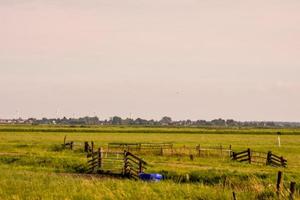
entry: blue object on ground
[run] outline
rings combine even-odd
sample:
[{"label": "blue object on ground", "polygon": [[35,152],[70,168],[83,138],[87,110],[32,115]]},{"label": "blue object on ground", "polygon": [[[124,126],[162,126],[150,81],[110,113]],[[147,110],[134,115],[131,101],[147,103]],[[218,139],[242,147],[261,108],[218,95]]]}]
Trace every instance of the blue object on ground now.
[{"label": "blue object on ground", "polygon": [[160,174],[148,174],[142,173],[140,174],[139,175],[140,179],[146,181],[153,181],[157,182],[161,180],[162,180],[163,176]]}]

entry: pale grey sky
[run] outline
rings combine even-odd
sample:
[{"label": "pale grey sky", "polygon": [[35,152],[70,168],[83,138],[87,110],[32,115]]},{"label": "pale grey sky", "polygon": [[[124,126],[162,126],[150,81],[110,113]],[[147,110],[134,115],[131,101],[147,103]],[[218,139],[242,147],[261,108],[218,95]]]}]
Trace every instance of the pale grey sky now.
[{"label": "pale grey sky", "polygon": [[165,115],[178,119],[211,119],[219,117],[240,120],[261,120],[300,121],[300,0],[253,0],[249,1],[219,0],[99,0],[0,0],[0,118],[23,117],[51,117],[97,115],[102,119],[115,115],[158,119]]}]

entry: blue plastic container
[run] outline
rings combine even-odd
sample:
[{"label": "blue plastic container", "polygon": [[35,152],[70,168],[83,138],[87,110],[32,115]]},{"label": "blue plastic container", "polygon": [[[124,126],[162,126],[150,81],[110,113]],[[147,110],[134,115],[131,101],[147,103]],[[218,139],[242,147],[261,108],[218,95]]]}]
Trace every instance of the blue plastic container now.
[{"label": "blue plastic container", "polygon": [[148,174],[142,173],[140,174],[139,175],[140,179],[146,181],[152,181],[157,182],[162,180],[163,178],[164,177],[160,174]]}]

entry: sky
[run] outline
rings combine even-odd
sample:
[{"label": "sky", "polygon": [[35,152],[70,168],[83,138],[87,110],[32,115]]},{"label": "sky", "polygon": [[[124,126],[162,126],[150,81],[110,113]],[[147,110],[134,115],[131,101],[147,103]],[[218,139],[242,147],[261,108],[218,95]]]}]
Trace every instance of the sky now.
[{"label": "sky", "polygon": [[124,117],[159,119],[163,116],[170,116],[174,119],[204,119],[209,120],[217,118],[234,119],[244,121],[254,120],[271,121],[300,121],[300,0],[247,0],[243,1],[229,0],[105,0],[0,0],[0,118],[33,117],[59,117],[98,116],[102,119],[116,115]]}]

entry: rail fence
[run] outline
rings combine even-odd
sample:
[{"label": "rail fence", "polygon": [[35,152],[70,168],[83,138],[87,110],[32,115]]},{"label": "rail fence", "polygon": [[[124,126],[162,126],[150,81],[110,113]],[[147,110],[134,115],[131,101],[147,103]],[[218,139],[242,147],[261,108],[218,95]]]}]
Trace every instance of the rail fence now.
[{"label": "rail fence", "polygon": [[[250,148],[244,151],[238,152],[232,151],[232,146],[226,147],[221,145],[213,146],[204,146],[199,144],[195,147],[185,146],[175,146],[171,143],[110,143],[106,146],[102,147],[103,152],[114,154],[116,152],[130,152],[135,155],[146,155],[169,156],[179,157],[184,156],[189,156],[191,161],[192,160],[197,157],[229,157],[233,160],[241,162],[246,162],[250,164],[264,165],[268,165],[278,167],[287,167],[287,161],[284,157],[276,155],[270,151],[268,153],[256,151],[251,150]],[[82,149],[82,143],[74,143],[74,141],[67,141],[65,135],[63,147],[69,149],[74,149],[75,146],[80,146]],[[87,153],[94,152],[94,142],[87,142],[87,141],[83,143],[83,150]]]},{"label": "rail fence", "polygon": [[289,200],[294,200],[297,193],[298,195],[299,193],[300,192],[296,190],[296,182],[293,181],[285,183],[284,180],[283,176],[283,172],[281,171],[279,171],[277,175],[276,188],[276,194],[278,198],[278,199]]},{"label": "rail fence", "polygon": [[[283,175],[284,176],[282,171],[278,171],[277,176],[277,178],[275,184],[274,183],[270,183],[269,185],[274,192],[276,193],[274,197],[272,197],[272,199],[285,200],[295,200],[297,195],[299,198],[299,189],[296,188],[296,182],[292,181],[284,181]],[[237,200],[239,195],[234,191],[233,190],[232,196],[233,194],[232,198],[233,200]],[[270,198],[267,199],[271,199],[271,196]]]},{"label": "rail fence", "polygon": [[287,167],[287,160],[282,157],[283,156],[278,156],[274,154],[270,151],[269,151],[267,155],[267,160],[266,164],[269,165],[277,167]]},{"label": "rail fence", "polygon": [[[146,155],[169,156],[177,156],[175,157],[184,156],[188,156],[192,159],[196,157],[230,157],[232,152],[230,144],[228,147],[221,145],[212,146],[204,145],[199,144],[194,147],[188,146],[182,145],[184,146],[175,146],[171,143],[110,143],[106,146],[103,146],[103,150],[107,152],[122,152],[124,151],[131,152],[137,155]],[[83,152],[91,152],[94,148],[94,142],[93,142],[76,143],[73,141],[66,141],[66,136],[64,139],[63,147],[67,149],[74,149],[75,147],[79,147],[85,151]]]},{"label": "rail fence", "polygon": [[[197,157],[224,156],[230,156],[232,160],[249,163],[249,164],[268,165],[278,167],[287,167],[287,160],[280,156],[275,155],[270,150],[268,153],[250,150],[250,148],[244,151],[238,152],[231,151],[231,144],[228,148],[224,148],[222,145],[205,147],[198,145],[194,148],[185,146],[179,147],[175,147],[170,143],[109,143],[106,147],[96,148],[94,142],[83,142],[83,149],[87,154],[88,161],[87,162],[88,168],[87,172],[91,174],[98,174],[121,175],[121,176],[135,179],[139,179],[139,174],[145,172],[147,164],[142,158],[138,157],[143,154],[152,154],[162,156],[189,156],[192,161],[196,155]],[[299,195],[299,192],[296,188],[296,183],[292,181],[284,184],[283,177],[283,173],[279,170],[277,177],[276,185],[273,185],[278,199],[291,200],[295,200],[295,195]],[[65,136],[63,148],[74,149],[74,145],[82,147],[82,143],[75,143],[72,141],[67,141]],[[238,195],[233,190],[233,199],[236,199]]]},{"label": "rail fence", "polygon": [[74,142],[73,141],[67,142],[66,138],[67,140],[67,136],[65,136],[64,139],[63,145],[61,145],[65,148],[67,148],[73,150]]},{"label": "rail fence", "polygon": [[287,167],[287,160],[285,159],[281,156],[281,157],[274,154],[270,151],[267,153],[264,152],[252,151],[250,148],[246,150],[241,152],[232,152],[231,156],[232,160],[235,160],[241,162],[246,162],[250,164],[268,165],[278,167]]},{"label": "rail fence", "polygon": [[138,179],[138,174],[143,173],[146,168],[147,163],[142,159],[128,151],[118,152],[109,151],[104,151],[103,148],[98,148],[97,151],[93,151],[93,149],[87,154],[88,160],[88,173],[108,174],[113,175],[121,175],[130,178]]},{"label": "rail fence", "polygon": [[113,149],[114,150],[126,150],[141,155],[147,155],[152,154],[150,155],[169,156],[177,156],[210,157],[230,157],[231,153],[231,144],[229,147],[225,147],[221,145],[215,146],[208,146],[204,147],[200,145],[200,144],[195,147],[179,146],[175,146],[171,143],[109,143],[107,147],[108,152],[109,151]]}]

